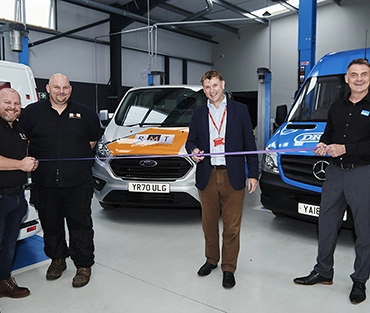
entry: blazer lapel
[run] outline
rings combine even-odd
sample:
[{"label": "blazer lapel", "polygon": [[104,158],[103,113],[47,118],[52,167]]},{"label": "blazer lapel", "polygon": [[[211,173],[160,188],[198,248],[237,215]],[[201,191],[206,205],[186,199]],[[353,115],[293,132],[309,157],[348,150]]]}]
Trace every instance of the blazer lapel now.
[{"label": "blazer lapel", "polygon": [[[229,129],[233,127],[237,127],[239,126],[233,125],[233,119],[235,115],[234,112],[235,107],[231,104],[231,106],[228,100],[227,102],[227,107],[226,124],[226,129],[225,136],[226,138],[229,133],[230,134],[233,132]],[[225,137],[226,142],[228,142],[227,141]]]},{"label": "blazer lapel", "polygon": [[[203,110],[201,120],[203,125],[203,129],[205,136],[207,145],[205,146],[209,147],[210,136],[209,131],[209,123],[208,112],[208,108],[207,104],[202,107],[204,108]],[[207,152],[209,152],[208,150]]]}]

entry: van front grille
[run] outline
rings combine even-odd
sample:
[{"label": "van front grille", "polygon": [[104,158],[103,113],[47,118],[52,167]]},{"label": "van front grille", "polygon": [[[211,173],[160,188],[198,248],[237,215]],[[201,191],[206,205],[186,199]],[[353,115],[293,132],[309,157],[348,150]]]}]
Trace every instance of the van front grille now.
[{"label": "van front grille", "polygon": [[[328,158],[316,157],[301,156],[293,155],[281,155],[281,164],[283,171],[283,175],[288,178],[292,180],[297,182],[315,186],[322,187],[324,180],[320,180],[314,176],[314,171],[321,164],[317,163],[323,161],[328,162]],[[323,167],[326,168],[327,163],[324,163]]]},{"label": "van front grille", "polygon": [[183,157],[173,157],[153,158],[142,156],[133,156],[129,157],[115,157],[110,163],[111,168],[115,175],[125,179],[136,179],[159,180],[175,180],[183,177],[192,169],[192,164]]}]

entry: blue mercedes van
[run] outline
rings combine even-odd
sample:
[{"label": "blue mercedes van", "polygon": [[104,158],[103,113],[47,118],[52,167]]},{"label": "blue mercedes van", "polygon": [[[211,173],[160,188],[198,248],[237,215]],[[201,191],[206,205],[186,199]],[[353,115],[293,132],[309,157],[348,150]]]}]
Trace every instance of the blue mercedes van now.
[{"label": "blue mercedes van", "polygon": [[[329,163],[328,157],[319,157],[314,154],[313,150],[325,128],[328,110],[334,101],[347,95],[350,91],[344,80],[344,76],[348,65],[355,58],[366,58],[366,55],[370,55],[370,49],[358,49],[325,54],[316,64],[310,72],[298,93],[286,117],[279,121],[279,113],[283,107],[277,107],[277,123],[279,127],[268,141],[266,149],[269,152],[263,155],[262,166],[262,173],[260,181],[261,195],[261,202],[264,207],[270,210],[277,216],[283,215],[307,221],[316,222],[319,215],[322,185],[325,180],[325,170]],[[353,227],[353,220],[348,209],[343,218],[343,227]]]}]

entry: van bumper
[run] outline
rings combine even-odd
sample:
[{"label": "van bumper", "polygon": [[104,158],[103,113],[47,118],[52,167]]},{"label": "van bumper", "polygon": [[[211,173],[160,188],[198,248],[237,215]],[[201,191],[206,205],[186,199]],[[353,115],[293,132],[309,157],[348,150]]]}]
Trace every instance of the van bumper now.
[{"label": "van bumper", "polygon": [[[34,206],[29,204],[28,207],[27,214],[23,217],[22,222],[20,227],[20,231],[18,236],[18,240],[26,239],[27,238],[37,234],[41,231],[41,224],[39,220],[38,214],[35,209]],[[30,192],[27,188],[25,191],[25,197],[27,201],[28,202],[29,202]]]},{"label": "van bumper", "polygon": [[[321,198],[321,194],[319,193],[306,190],[289,185],[282,181],[281,177],[278,175],[274,175],[263,171],[260,180],[261,198],[261,202],[263,206],[277,216],[285,216],[309,222],[316,223],[318,222],[318,218],[313,216],[306,215],[298,213],[298,204],[303,203],[315,206],[319,206]],[[342,227],[347,228],[353,228],[353,219],[349,210],[347,220],[343,222]]]},{"label": "van bumper", "polygon": [[93,169],[93,176],[95,184],[94,194],[101,206],[105,208],[131,207],[160,208],[192,208],[199,209],[200,205],[198,191],[195,185],[195,167],[183,178],[174,180],[136,180],[132,179],[131,182],[146,182],[159,185],[165,183],[169,183],[169,193],[143,192],[133,192],[129,191],[129,180],[123,179],[115,176],[106,162],[96,160]]}]

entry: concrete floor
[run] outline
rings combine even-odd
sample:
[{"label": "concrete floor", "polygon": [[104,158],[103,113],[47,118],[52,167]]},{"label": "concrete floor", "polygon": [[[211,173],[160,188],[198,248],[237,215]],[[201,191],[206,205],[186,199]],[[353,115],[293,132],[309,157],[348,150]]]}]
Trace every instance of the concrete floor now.
[{"label": "concrete floor", "polygon": [[241,248],[236,276],[237,285],[232,289],[226,291],[221,285],[222,273],[219,267],[206,277],[198,277],[196,272],[204,262],[204,246],[200,213],[195,210],[170,210],[136,209],[103,210],[94,198],[93,213],[95,232],[96,259],[90,283],[86,286],[78,289],[71,287],[71,281],[75,273],[73,263],[68,259],[68,268],[58,281],[47,281],[44,275],[50,261],[46,261],[13,272],[20,286],[30,287],[31,295],[23,299],[0,298],[1,313],[65,313],[96,313],[106,312],[147,313],[207,313],[272,312],[277,313],[334,312],[338,313],[363,312],[370,309],[370,300],[356,306],[350,303],[348,297],[352,284],[349,275],[353,272],[354,249],[353,231],[341,230],[335,256],[335,274],[333,286],[298,286],[291,281],[294,277],[308,274],[315,262],[317,243],[316,225],[287,218],[277,218],[268,211],[261,208],[258,192],[246,196],[241,235]]}]

